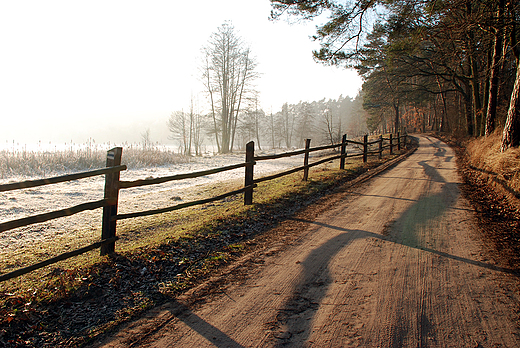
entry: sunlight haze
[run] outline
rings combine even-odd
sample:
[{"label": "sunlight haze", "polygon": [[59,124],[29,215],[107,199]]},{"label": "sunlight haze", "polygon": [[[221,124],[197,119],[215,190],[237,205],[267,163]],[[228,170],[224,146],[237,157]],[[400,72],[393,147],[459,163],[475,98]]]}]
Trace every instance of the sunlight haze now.
[{"label": "sunlight haze", "polygon": [[231,22],[243,40],[249,44],[258,64],[257,70],[261,75],[256,83],[260,96],[260,106],[266,113],[279,111],[284,102],[295,103],[349,95],[355,97],[362,82],[354,71],[341,68],[327,67],[314,62],[311,51],[319,46],[308,37],[314,33],[314,24],[309,22],[292,24],[282,21],[269,21],[270,8],[269,0],[227,1],[5,1],[0,4],[1,49],[0,82],[2,127],[0,133],[0,143],[72,142],[83,143],[91,136],[98,142],[138,142],[143,131],[150,128],[152,141],[169,143],[166,122],[172,111],[188,110],[192,95],[201,112],[207,111],[199,70],[202,47],[206,45],[210,36],[226,19]]}]

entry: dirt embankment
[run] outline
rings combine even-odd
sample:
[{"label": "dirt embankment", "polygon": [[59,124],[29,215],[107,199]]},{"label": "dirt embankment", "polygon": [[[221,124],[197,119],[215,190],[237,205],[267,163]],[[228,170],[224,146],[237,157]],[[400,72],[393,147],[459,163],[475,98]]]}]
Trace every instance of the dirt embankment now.
[{"label": "dirt embankment", "polygon": [[418,150],[405,161],[363,185],[347,188],[324,199],[268,232],[265,243],[226,269],[223,273],[165,305],[151,311],[143,318],[121,329],[118,333],[98,344],[107,347],[147,346],[152,347],[182,346],[201,347],[307,346],[326,347],[348,346],[393,347],[510,347],[520,346],[520,332],[518,328],[518,275],[515,263],[490,252],[494,246],[478,228],[480,212],[474,210],[461,191],[472,191],[462,181],[456,166],[455,153],[444,143],[434,138],[422,136]]},{"label": "dirt embankment", "polygon": [[[455,151],[457,156],[457,162],[462,181],[460,187],[464,195],[473,207],[481,236],[485,241],[488,251],[503,264],[520,272],[520,198],[517,191],[512,186],[499,177],[501,176],[480,166],[474,166],[475,160],[469,157],[473,154],[466,152],[466,146],[450,139],[445,139]],[[492,146],[488,141],[485,146]],[[520,165],[517,159],[516,167]],[[473,148],[473,152],[479,150]]]}]

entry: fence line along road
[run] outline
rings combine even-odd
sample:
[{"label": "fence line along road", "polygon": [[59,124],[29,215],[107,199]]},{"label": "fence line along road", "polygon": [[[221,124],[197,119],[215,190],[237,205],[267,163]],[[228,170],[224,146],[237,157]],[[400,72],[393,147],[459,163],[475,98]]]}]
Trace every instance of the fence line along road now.
[{"label": "fence line along road", "polygon": [[[375,140],[368,142],[368,135],[364,136],[362,142],[347,139],[344,134],[340,143],[310,148],[311,139],[306,139],[304,149],[275,155],[255,156],[254,151],[254,142],[246,143],[246,151],[245,162],[228,166],[201,171],[158,178],[130,181],[120,181],[120,172],[127,169],[126,165],[121,165],[122,151],[120,146],[107,151],[106,168],[43,179],[0,185],[0,192],[17,190],[71,181],[101,175],[105,175],[104,199],[85,203],[51,212],[0,223],[0,233],[16,228],[26,226],[76,214],[83,211],[103,208],[101,241],[92,244],[73,251],[67,252],[41,262],[0,275],[0,282],[11,279],[66,259],[83,254],[91,250],[99,248],[101,255],[112,254],[115,250],[117,220],[154,215],[212,202],[234,195],[244,193],[244,205],[253,204],[253,197],[254,189],[259,183],[271,180],[303,170],[303,180],[307,180],[310,168],[335,159],[340,159],[340,170],[345,168],[345,159],[351,157],[363,157],[363,162],[367,162],[369,155],[378,155],[379,160],[384,150],[388,148],[391,155],[396,147],[399,151],[407,142],[407,135],[401,136],[398,132],[395,138],[391,133],[387,139],[381,135]],[[181,180],[199,177],[236,169],[245,167],[245,174],[244,187],[210,198],[176,205],[164,208],[123,214],[117,214],[117,210],[120,190],[130,188],[164,183],[175,180]],[[254,166],[257,161],[272,160],[304,154],[303,166],[255,179],[254,174]],[[340,148],[340,154],[309,163],[309,155],[313,152]],[[361,153],[347,154],[347,144],[361,145],[363,149]],[[377,144],[377,149],[369,151],[369,147]]]}]

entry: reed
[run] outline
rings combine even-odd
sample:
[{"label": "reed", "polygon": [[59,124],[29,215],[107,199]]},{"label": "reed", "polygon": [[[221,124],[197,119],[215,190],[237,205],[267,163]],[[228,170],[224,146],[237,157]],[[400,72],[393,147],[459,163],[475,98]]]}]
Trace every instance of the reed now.
[{"label": "reed", "polygon": [[[11,151],[6,149],[0,151],[0,179],[6,179],[17,177],[41,177],[64,174],[105,167],[106,155],[106,149],[95,147],[87,147],[75,149],[71,148],[65,150],[45,151],[29,151],[24,149],[15,151]],[[128,146],[123,146],[123,162],[130,169],[138,169],[148,167],[154,167],[189,162],[191,158],[175,152],[165,147],[153,147],[145,148],[133,145]]]}]

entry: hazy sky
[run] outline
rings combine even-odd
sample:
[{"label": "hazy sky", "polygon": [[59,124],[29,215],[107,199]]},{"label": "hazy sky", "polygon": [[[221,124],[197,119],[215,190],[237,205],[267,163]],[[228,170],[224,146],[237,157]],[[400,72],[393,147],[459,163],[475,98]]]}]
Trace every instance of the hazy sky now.
[{"label": "hazy sky", "polygon": [[348,95],[354,97],[361,85],[361,81],[354,71],[324,66],[313,61],[311,51],[318,46],[308,37],[315,32],[313,23],[291,25],[283,21],[271,22],[269,18],[271,8],[269,0],[129,1],[62,1],[0,1],[0,115],[2,122],[0,129],[0,142],[63,142],[67,141],[84,142],[91,136],[99,142],[140,141],[140,134],[150,127],[152,140],[167,142],[166,121],[173,111],[189,108],[191,96],[204,102],[199,70],[202,47],[206,45],[211,34],[226,20],[230,21],[256,57],[261,78],[257,82],[261,107],[267,112],[277,112],[284,102],[294,103]]}]

